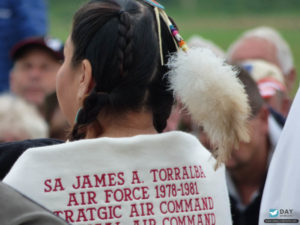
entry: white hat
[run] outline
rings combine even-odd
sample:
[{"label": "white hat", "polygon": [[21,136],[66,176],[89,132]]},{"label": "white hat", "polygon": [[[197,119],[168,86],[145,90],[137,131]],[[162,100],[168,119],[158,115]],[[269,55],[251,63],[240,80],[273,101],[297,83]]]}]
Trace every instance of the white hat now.
[{"label": "white hat", "polygon": [[260,93],[263,98],[268,98],[274,95],[278,91],[285,92],[286,88],[283,75],[280,69],[275,65],[265,61],[261,60],[246,60],[241,63],[242,67],[248,71],[252,77],[256,82],[258,86]]}]

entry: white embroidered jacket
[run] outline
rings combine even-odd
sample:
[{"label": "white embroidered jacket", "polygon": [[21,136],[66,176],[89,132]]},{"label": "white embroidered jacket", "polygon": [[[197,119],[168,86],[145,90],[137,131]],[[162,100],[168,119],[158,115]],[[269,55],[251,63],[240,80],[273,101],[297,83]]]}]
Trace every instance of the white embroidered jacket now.
[{"label": "white embroidered jacket", "polygon": [[215,160],[196,138],[186,133],[176,131],[161,134],[149,135],[142,135],[126,138],[101,138],[84,140],[52,146],[29,149],[20,157],[3,181],[46,207],[72,224],[93,225],[107,224],[126,225],[157,225],[190,224],[231,225],[231,218],[228,194],[225,179],[224,167],[214,170]]}]

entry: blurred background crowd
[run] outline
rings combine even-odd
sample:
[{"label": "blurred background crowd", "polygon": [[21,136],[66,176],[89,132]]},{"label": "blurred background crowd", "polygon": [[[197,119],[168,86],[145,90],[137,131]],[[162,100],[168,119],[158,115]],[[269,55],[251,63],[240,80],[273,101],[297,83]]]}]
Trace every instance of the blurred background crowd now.
[{"label": "blurred background crowd", "polygon": [[[238,38],[243,32],[249,29],[260,26],[269,26],[274,28],[280,32],[287,41],[291,48],[293,53],[296,69],[300,70],[300,45],[299,41],[300,37],[300,17],[299,19],[300,3],[298,0],[291,0],[287,1],[281,0],[255,0],[251,1],[243,0],[229,0],[225,1],[221,0],[208,1],[202,0],[161,0],[160,3],[165,6],[166,12],[173,17],[177,24],[183,37],[187,39],[196,34],[200,35],[204,38],[212,41],[226,51],[232,42]],[[72,15],[77,8],[81,5],[84,0],[67,0],[63,1],[55,0],[50,0],[49,4],[50,34],[55,37],[65,40],[70,29]],[[295,86],[293,94],[297,88]]]},{"label": "blurred background crowd", "polygon": [[[258,224],[259,208],[268,167],[273,152],[288,114],[290,105],[298,87],[299,79],[296,72],[300,70],[300,0],[254,0],[250,1],[242,0],[216,0],[212,1],[198,0],[161,0],[168,14],[174,17],[181,32],[191,47],[208,47],[218,56],[239,68],[239,78],[246,88],[250,103],[252,116],[249,120],[251,128],[251,143],[240,143],[240,151],[234,153],[232,158],[227,164],[228,185],[231,201],[234,224]],[[71,28],[71,18],[76,10],[85,0],[52,0],[47,2],[42,0],[0,0],[0,7],[0,106],[0,141],[4,142],[47,137],[66,140],[68,127],[66,121],[61,113],[55,92],[55,76],[63,59],[63,45]],[[198,136],[207,149],[211,147],[201,127],[194,127],[188,115],[185,115],[178,101],[169,120],[167,131],[178,129],[193,133]]]}]

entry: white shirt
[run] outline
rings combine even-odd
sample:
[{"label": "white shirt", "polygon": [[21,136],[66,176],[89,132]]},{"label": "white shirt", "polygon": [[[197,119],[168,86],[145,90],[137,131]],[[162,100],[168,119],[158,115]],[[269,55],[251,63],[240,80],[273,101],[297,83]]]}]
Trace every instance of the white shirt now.
[{"label": "white shirt", "polygon": [[[299,89],[290,111],[286,122],[272,158],[268,172],[267,179],[265,185],[260,211],[260,215],[259,224],[262,225],[266,224],[263,220],[276,219],[296,219],[300,220],[300,203],[299,199],[300,195],[300,177],[299,173],[300,169],[300,136],[299,138],[300,130],[300,123],[299,119],[300,111],[300,93]],[[285,224],[291,224],[281,222],[279,223],[271,223],[280,225]]]},{"label": "white shirt", "polygon": [[164,134],[142,135],[126,138],[101,138],[84,140],[46,147],[29,149],[20,157],[3,181],[25,194],[73,224],[99,224],[152,225],[157,224],[167,225],[181,223],[209,224],[214,225],[231,225],[231,219],[228,193],[226,188],[224,166],[215,171],[215,160],[196,138],[191,135],[181,132],[169,132]]}]

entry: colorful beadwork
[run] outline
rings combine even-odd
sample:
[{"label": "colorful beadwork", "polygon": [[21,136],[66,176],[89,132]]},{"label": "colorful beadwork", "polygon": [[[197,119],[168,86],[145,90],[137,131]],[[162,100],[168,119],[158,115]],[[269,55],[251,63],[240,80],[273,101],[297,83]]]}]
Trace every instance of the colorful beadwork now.
[{"label": "colorful beadwork", "polygon": [[156,1],[154,0],[143,0],[146,2],[151,5],[155,7],[157,7],[161,9],[165,9],[164,6],[163,6]]},{"label": "colorful beadwork", "polygon": [[[186,52],[188,50],[188,46],[187,45],[181,36],[178,31],[172,23],[167,15],[164,10],[164,7],[154,0],[142,0],[145,2],[149,4],[154,7],[155,11],[157,15],[157,19],[159,34],[159,38],[161,34],[160,33],[159,15],[158,14],[162,17],[165,22],[169,27],[175,43],[177,43],[177,47],[178,45],[182,50]],[[161,46],[161,39],[160,41],[160,48]],[[162,53],[162,48],[161,50],[161,55]],[[162,60],[162,65],[163,63],[163,58]],[[161,57],[162,59],[162,56]]]},{"label": "colorful beadwork", "polygon": [[185,51],[187,51],[188,48],[185,42],[182,37],[179,33],[177,29],[176,29],[174,25],[170,24],[172,25],[169,25],[171,32],[179,47],[181,48]]}]

